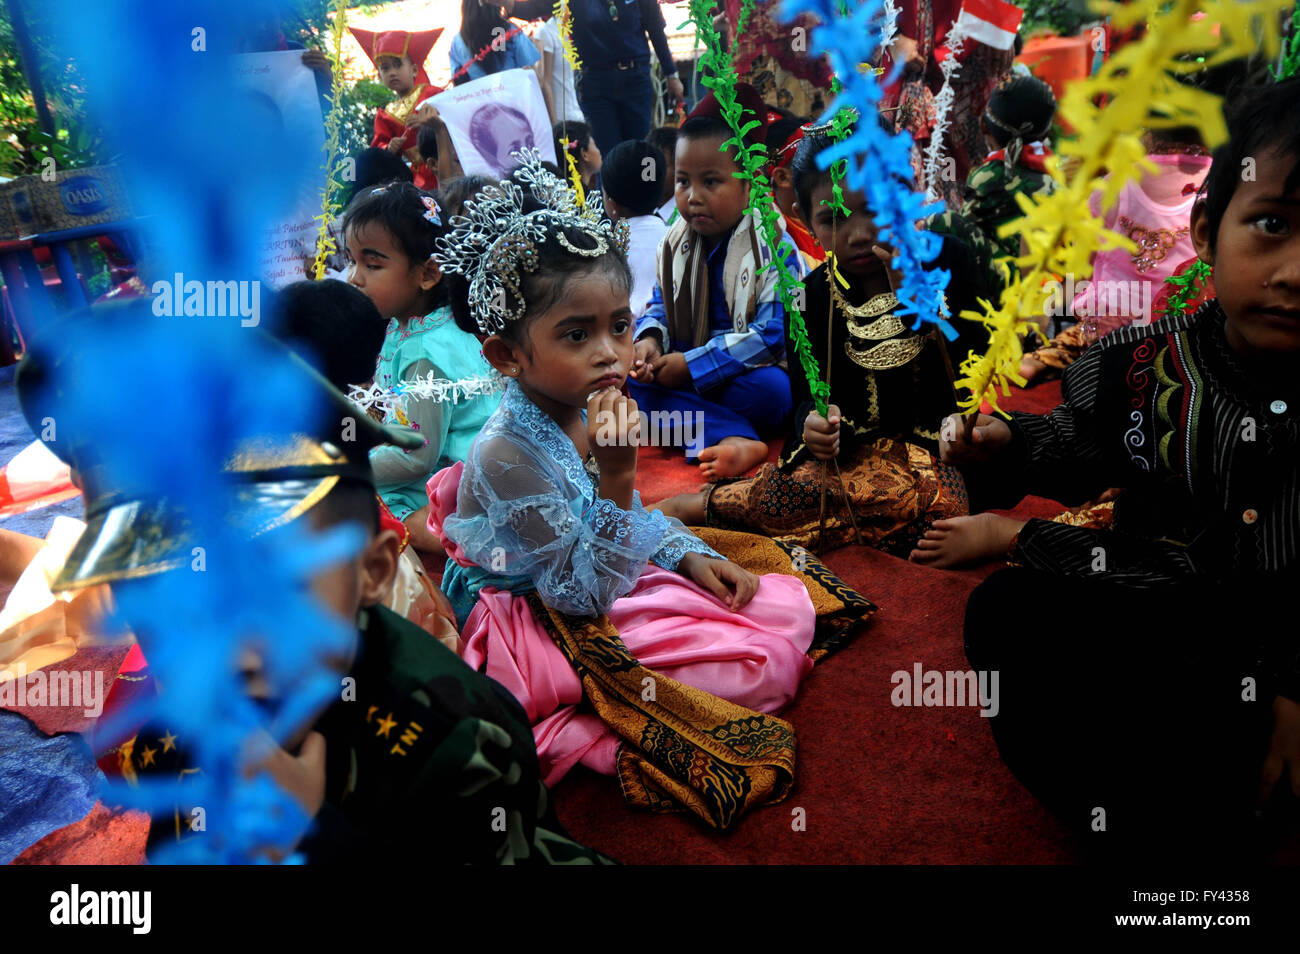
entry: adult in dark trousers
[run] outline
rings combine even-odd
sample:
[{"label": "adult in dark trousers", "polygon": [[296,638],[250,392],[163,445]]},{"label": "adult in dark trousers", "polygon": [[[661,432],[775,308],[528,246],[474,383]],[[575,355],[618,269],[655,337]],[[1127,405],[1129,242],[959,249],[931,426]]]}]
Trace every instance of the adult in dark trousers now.
[{"label": "adult in dark trousers", "polygon": [[[680,102],[685,95],[668,47],[663,16],[656,0],[568,0],[573,18],[573,41],[582,66],[577,82],[579,104],[600,150],[604,153],[623,140],[642,140],[649,132],[656,88],[651,77],[647,35],[667,79],[668,92]],[[554,0],[479,0],[485,6],[502,6],[509,16],[527,20],[545,19],[553,15]]]}]

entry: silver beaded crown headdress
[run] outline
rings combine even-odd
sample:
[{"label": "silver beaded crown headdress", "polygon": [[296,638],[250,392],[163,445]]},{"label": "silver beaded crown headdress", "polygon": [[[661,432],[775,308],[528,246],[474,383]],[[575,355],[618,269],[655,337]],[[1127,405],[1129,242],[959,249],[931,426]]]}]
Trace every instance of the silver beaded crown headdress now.
[{"label": "silver beaded crown headdress", "polygon": [[[517,182],[508,180],[484,187],[475,197],[464,202],[467,214],[450,218],[451,231],[437,240],[434,256],[443,272],[462,275],[469,283],[469,308],[480,330],[486,335],[502,331],[508,323],[522,318],[527,308],[521,291],[522,275],[537,270],[539,258],[536,246],[545,241],[550,230],[559,229],[555,240],[570,253],[593,258],[606,254],[612,243],[626,256],[628,237],[627,223],[612,224],[605,218],[600,190],[591,190],[583,207],[579,205],[573,188],[541,166],[538,150],[529,147],[514,154],[522,163],[515,176],[544,208],[524,212],[525,193]],[[564,230],[581,233],[588,244],[585,248],[570,241]]]}]

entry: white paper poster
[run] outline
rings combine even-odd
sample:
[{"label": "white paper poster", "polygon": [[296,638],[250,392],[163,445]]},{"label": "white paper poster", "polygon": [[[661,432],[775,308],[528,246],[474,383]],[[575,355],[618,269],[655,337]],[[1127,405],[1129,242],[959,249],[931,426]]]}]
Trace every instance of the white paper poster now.
[{"label": "white paper poster", "polygon": [[[285,187],[292,197],[290,205],[260,239],[259,256],[262,280],[278,288],[306,277],[306,262],[314,257],[318,224],[313,217],[319,213],[323,183],[324,125],[313,71],[302,64],[302,50],[243,54],[236,57],[236,77],[242,88],[235,94],[249,97],[261,108],[250,111],[252,116],[265,119],[265,131],[244,130],[272,155],[281,154],[267,145],[268,138],[277,144],[275,148],[293,151],[279,166],[297,179]],[[316,171],[315,175],[303,174],[308,170]]]},{"label": "white paper poster", "polygon": [[439,93],[426,101],[436,107],[446,125],[464,172],[502,178],[520,164],[510,153],[525,147],[537,148],[543,161],[556,161],[549,117],[536,73],[531,69],[510,69],[486,76]]}]

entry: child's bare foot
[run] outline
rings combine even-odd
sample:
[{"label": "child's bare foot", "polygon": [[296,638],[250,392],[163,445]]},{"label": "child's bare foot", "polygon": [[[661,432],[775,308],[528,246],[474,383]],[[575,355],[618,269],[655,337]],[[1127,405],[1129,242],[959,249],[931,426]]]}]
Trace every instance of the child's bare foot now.
[{"label": "child's bare foot", "polygon": [[760,441],[738,437],[727,437],[715,445],[704,449],[699,456],[699,467],[705,479],[712,481],[739,476],[756,467],[768,457],[768,446]]},{"label": "child's bare foot", "polygon": [[973,563],[980,563],[1006,555],[1014,536],[1024,525],[1024,521],[987,513],[937,520],[918,542],[916,547],[909,556],[910,561],[938,568],[947,568]]},{"label": "child's bare foot", "polygon": [[704,493],[686,493],[676,495],[652,505],[647,509],[657,509],[669,517],[675,517],[688,526],[703,526],[705,522]]}]

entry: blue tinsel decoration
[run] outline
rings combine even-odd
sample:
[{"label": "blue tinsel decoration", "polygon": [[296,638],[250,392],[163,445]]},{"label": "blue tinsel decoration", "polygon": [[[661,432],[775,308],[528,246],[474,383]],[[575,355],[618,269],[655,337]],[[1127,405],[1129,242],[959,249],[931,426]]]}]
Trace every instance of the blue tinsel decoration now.
[{"label": "blue tinsel decoration", "polygon": [[[98,330],[93,320],[76,334],[94,372],[79,381],[57,413],[64,434],[90,434],[114,482],[173,500],[187,510],[202,558],[176,571],[115,586],[119,621],[136,633],[162,692],[115,722],[136,725],[144,718],[171,728],[203,771],[186,779],[182,795],[171,780],[150,781],[137,788],[116,784],[102,794],[107,802],[169,812],[174,803],[203,808],[207,826],[155,860],[195,863],[242,863],[265,860],[264,847],[295,845],[311,820],[264,774],[247,778],[242,770],[250,740],[265,732],[280,741],[340,694],[339,675],[321,667],[322,654],[349,650],[357,628],[329,615],[312,600],[307,583],[313,571],[356,553],[362,533],[351,526],[318,536],[297,525],[254,539],[227,519],[236,509],[231,484],[220,476],[222,465],[245,438],[284,436],[314,420],[312,396],[290,382],[283,365],[254,344],[261,331],[243,327],[239,317],[149,317],[144,330],[127,338]],[[149,0],[107,0],[95,4],[50,0],[61,31],[55,42],[86,78],[89,112],[118,155],[145,247],[146,283],[179,274],[196,281],[258,281],[256,247],[302,188],[324,183],[319,153],[278,133],[250,99],[236,95],[232,53],[273,48],[275,3],[258,0],[202,0],[172,5]],[[261,653],[277,704],[270,713],[247,697],[235,665],[239,647],[251,644]]]},{"label": "blue tinsel decoration", "polygon": [[858,69],[874,57],[882,42],[883,0],[863,0],[854,12],[846,12],[842,0],[783,0],[780,17],[787,22],[802,13],[812,13],[821,23],[812,30],[810,54],[825,53],[844,89],[820,122],[827,122],[844,105],[857,109],[860,117],[851,136],[819,153],[818,164],[823,170],[841,158],[847,158],[846,180],[850,188],[863,191],[875,216],[881,240],[895,250],[893,265],[903,276],[896,294],[901,306],[899,315],[915,315],[914,329],[926,321],[935,324],[949,340],[957,337],[943,294],[951,275],[945,270],[926,270],[923,265],[935,259],[943,244],[939,235],[915,228],[915,223],[942,209],[942,203],[926,203],[924,196],[909,187],[913,174],[911,163],[912,138],[906,130],[889,134],[875,122],[882,91],[874,71]]}]

